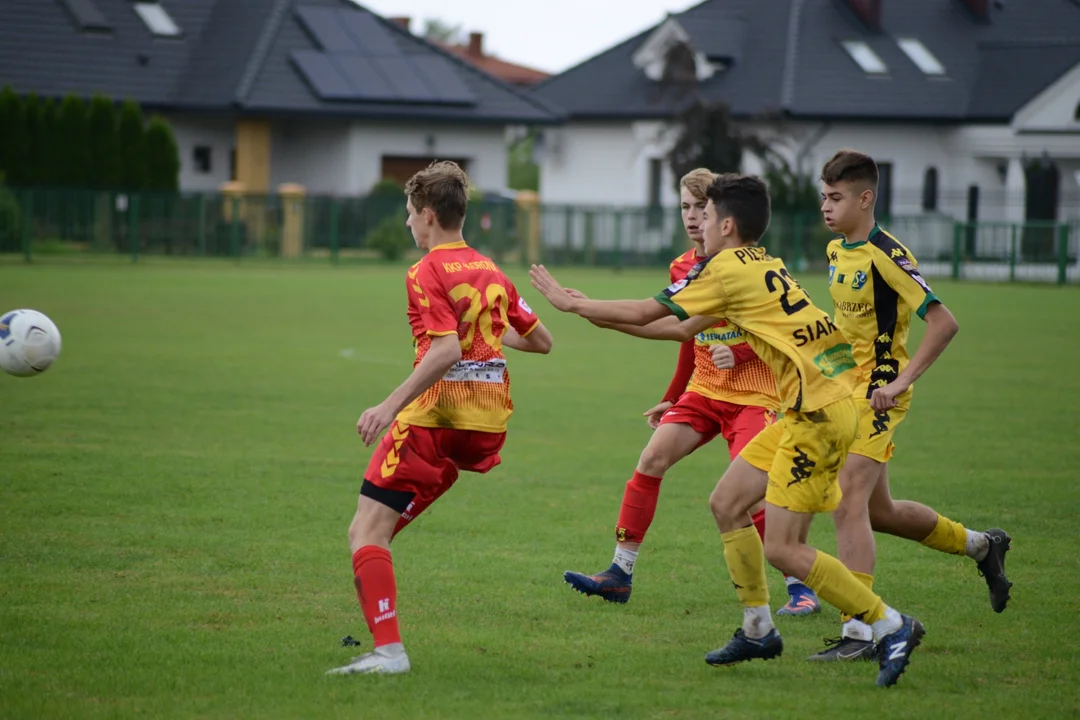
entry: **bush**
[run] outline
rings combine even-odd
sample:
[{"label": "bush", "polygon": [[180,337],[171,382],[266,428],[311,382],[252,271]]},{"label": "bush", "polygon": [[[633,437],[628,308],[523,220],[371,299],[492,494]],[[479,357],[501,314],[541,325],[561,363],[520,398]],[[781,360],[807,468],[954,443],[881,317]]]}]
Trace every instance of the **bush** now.
[{"label": "bush", "polygon": [[378,251],[381,256],[388,261],[396,261],[402,258],[407,250],[414,246],[413,238],[401,218],[395,216],[386,218],[372,231],[365,238],[365,247]]},{"label": "bush", "polygon": [[377,229],[383,225],[389,218],[399,219],[404,224],[406,199],[403,186],[390,179],[382,179],[374,185],[365,199],[364,206],[366,217],[365,227]]},{"label": "bush", "polygon": [[146,187],[151,190],[174,191],[179,189],[179,179],[180,163],[178,149],[171,127],[165,119],[155,116],[148,124],[145,137],[146,167]]}]

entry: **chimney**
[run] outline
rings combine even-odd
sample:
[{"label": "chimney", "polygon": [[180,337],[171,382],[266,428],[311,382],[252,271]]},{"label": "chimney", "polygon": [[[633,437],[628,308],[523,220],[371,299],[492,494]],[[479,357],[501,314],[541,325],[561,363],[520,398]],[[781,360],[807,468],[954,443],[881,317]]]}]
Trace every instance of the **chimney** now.
[{"label": "chimney", "polygon": [[410,31],[411,17],[407,16],[395,16],[388,18],[390,21],[398,25],[407,31]]},{"label": "chimney", "polygon": [[[846,0],[848,6],[855,14],[865,27],[872,30],[879,30],[881,27],[881,0]],[[966,2],[977,2],[980,0],[963,0]]]},{"label": "chimney", "polygon": [[469,35],[468,50],[468,57],[479,58],[483,57],[483,34],[479,32],[471,32]]},{"label": "chimney", "polygon": [[990,4],[989,0],[961,0],[962,3],[968,10],[974,18],[981,21],[985,21],[989,19]]}]

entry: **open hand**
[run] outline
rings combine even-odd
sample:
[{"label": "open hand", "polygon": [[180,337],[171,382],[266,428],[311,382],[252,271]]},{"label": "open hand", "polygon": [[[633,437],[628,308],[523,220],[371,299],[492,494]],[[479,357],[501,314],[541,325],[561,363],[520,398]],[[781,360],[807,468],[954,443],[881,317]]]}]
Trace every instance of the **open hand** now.
[{"label": "open hand", "polygon": [[575,301],[573,296],[569,294],[565,290],[546,269],[543,265],[532,265],[529,274],[532,285],[557,309],[564,312],[571,312]]}]

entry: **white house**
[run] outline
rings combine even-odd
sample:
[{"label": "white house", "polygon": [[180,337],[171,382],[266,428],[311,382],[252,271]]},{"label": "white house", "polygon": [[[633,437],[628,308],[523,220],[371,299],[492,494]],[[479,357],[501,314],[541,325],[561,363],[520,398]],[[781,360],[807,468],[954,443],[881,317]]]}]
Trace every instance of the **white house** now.
[{"label": "white house", "polygon": [[211,191],[232,179],[252,193],[273,193],[281,183],[300,183],[311,193],[363,195],[383,176],[402,181],[435,158],[457,160],[466,167],[474,184],[485,189],[503,189],[507,180],[506,127],[550,123],[555,119],[542,103],[350,1],[338,0],[7,0],[0,4],[0,82],[10,83],[17,92],[55,98],[70,93],[85,97],[98,93],[120,100],[130,98],[170,119],[179,147],[182,190]]},{"label": "white house", "polygon": [[[675,182],[665,158],[670,146],[672,117],[690,95],[674,96],[660,80],[664,77],[695,76],[694,92],[707,101],[724,101],[744,127],[782,135],[785,155],[806,174],[816,177],[822,163],[840,147],[853,147],[873,155],[881,165],[880,213],[894,217],[938,212],[962,220],[1024,220],[1025,214],[1024,158],[1048,157],[1059,170],[1057,220],[1080,218],[1080,3],[1069,0],[994,1],[988,0],[778,0],[707,0],[539,85],[533,92],[565,113],[564,124],[544,130],[540,156],[543,202],[630,206],[676,204]],[[756,157],[744,157],[744,171],[761,169]],[[681,44],[693,54],[680,56],[671,49]]]}]

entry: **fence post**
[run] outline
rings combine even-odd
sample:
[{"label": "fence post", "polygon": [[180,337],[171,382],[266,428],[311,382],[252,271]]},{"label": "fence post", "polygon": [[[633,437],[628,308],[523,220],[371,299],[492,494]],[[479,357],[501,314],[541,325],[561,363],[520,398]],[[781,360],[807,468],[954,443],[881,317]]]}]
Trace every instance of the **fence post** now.
[{"label": "fence post", "polygon": [[206,252],[206,193],[199,193],[197,220],[198,224],[198,247],[200,256],[205,256]]},{"label": "fence post", "polygon": [[1067,273],[1069,228],[1068,224],[1063,223],[1058,226],[1058,258],[1057,256],[1058,264],[1057,283],[1061,285],[1065,284],[1067,280]]},{"label": "fence post", "polygon": [[330,215],[330,240],[331,262],[335,264],[338,262],[339,252],[339,224],[340,200],[336,197],[331,198]]},{"label": "fence post", "polygon": [[21,214],[22,226],[22,243],[24,258],[25,263],[32,263],[31,243],[32,239],[33,211],[33,191],[29,189],[25,191],[25,199],[22,206],[24,209]]},{"label": "fence post", "polygon": [[625,226],[625,211],[622,207],[613,211],[614,216],[612,220],[612,224],[615,230],[614,235],[614,267],[621,270],[622,264],[622,240],[623,230]]},{"label": "fence post", "polygon": [[240,197],[236,196],[231,198],[232,211],[231,213],[230,236],[230,256],[235,257],[239,257],[239,238],[240,216],[240,206],[241,202]]},{"label": "fence post", "polygon": [[596,214],[591,210],[585,210],[584,222],[585,240],[584,248],[585,262],[586,266],[593,267],[596,263],[596,250],[593,244],[593,233],[595,229],[592,224],[596,221]]},{"label": "fence post", "polygon": [[961,249],[964,233],[964,224],[958,221],[954,222],[954,231],[951,275],[953,280],[960,280],[960,271]]},{"label": "fence post", "polygon": [[1009,258],[1009,278],[1010,282],[1014,282],[1016,277],[1017,236],[1018,223],[1011,223]]},{"label": "fence post", "polygon": [[129,240],[132,257],[132,262],[137,262],[139,254],[139,219],[140,193],[132,193],[128,207],[129,217]]}]

